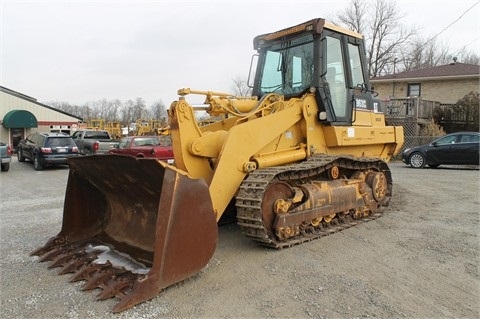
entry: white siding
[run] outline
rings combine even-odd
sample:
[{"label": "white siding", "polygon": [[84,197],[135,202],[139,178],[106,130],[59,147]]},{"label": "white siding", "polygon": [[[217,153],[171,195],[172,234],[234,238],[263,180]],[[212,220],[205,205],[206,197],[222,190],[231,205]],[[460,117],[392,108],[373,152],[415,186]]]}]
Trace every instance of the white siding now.
[{"label": "white siding", "polygon": [[[49,108],[37,102],[11,94],[0,89],[0,121],[3,121],[4,116],[10,111],[15,110],[25,110],[31,112],[36,118],[39,124],[38,128],[28,128],[24,130],[25,136],[33,132],[38,131],[46,132],[50,131],[50,125],[55,123],[65,125],[74,124],[79,122],[79,119]],[[0,141],[4,142],[11,143],[10,129],[5,128],[3,125],[0,125]]]}]

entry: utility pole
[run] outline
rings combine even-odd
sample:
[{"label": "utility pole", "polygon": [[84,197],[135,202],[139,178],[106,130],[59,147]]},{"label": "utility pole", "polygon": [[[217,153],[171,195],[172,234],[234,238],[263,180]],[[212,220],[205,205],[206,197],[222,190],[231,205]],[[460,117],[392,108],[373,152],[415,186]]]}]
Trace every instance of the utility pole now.
[{"label": "utility pole", "polygon": [[395,80],[396,66],[397,58],[395,58],[393,62],[393,85],[392,96],[394,99],[395,95],[395,90],[396,84]]}]

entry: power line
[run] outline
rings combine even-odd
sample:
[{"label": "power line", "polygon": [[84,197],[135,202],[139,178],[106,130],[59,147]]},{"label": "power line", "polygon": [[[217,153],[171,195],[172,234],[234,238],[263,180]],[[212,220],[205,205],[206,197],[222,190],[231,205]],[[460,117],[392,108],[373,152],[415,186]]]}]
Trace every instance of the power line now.
[{"label": "power line", "polygon": [[455,56],[455,55],[463,50],[471,44],[477,41],[478,41],[479,37],[476,38],[465,45],[456,51],[455,51],[453,55]]},{"label": "power line", "polygon": [[480,1],[478,1],[475,3],[462,14],[454,21],[451,23],[446,27],[430,39],[424,44],[424,45],[432,41],[438,36],[457,22],[467,13],[474,7],[479,3],[480,3]]}]

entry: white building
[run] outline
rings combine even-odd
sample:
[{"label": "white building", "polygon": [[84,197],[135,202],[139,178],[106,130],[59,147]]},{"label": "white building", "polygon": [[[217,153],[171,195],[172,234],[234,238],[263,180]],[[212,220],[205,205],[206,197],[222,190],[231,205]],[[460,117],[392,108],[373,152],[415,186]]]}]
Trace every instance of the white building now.
[{"label": "white building", "polygon": [[28,135],[35,132],[64,132],[70,135],[79,127],[82,118],[67,113],[38,102],[36,99],[26,95],[1,86],[0,87],[0,141],[11,145],[15,149],[19,141]]}]

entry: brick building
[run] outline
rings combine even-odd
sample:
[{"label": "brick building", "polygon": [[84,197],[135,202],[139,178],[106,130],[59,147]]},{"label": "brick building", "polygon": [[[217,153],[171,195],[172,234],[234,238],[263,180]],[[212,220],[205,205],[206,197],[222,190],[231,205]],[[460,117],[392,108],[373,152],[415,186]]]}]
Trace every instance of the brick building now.
[{"label": "brick building", "polygon": [[418,97],[424,100],[440,102],[440,104],[454,104],[470,92],[479,92],[480,88],[480,65],[475,65],[454,62],[450,64],[434,67],[397,73],[379,77],[372,78],[371,82],[380,98],[386,100],[393,98],[409,98]]},{"label": "brick building", "polygon": [[434,122],[441,125],[446,133],[450,133],[465,130],[478,130],[478,106],[457,108],[455,104],[461,99],[472,92],[476,94],[480,91],[480,66],[455,62],[450,64],[429,68],[402,72],[370,79],[375,91],[379,93],[379,97],[384,101],[386,120],[390,125],[400,125],[404,127],[405,137],[404,148],[425,144],[433,140],[436,136],[426,136],[421,132],[423,128]]}]

